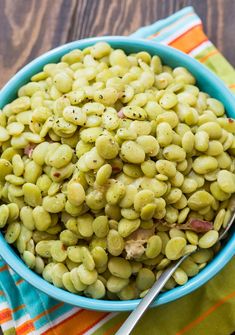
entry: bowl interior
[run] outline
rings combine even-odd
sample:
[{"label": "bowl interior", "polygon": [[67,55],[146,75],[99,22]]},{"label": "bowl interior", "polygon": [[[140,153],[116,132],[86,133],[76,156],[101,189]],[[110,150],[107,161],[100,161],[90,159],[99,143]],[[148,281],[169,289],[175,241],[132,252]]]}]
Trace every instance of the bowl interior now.
[{"label": "bowl interior", "polygon": [[[66,53],[76,48],[83,49],[99,41],[107,41],[114,48],[120,48],[129,53],[141,51],[146,51],[153,55],[159,55],[165,64],[173,67],[182,66],[187,68],[197,79],[197,86],[203,91],[220,100],[224,105],[228,116],[235,118],[235,100],[233,96],[225,86],[220,79],[198,62],[186,55],[172,48],[149,41],[124,37],[104,37],[100,38],[91,38],[73,42],[52,50],[36,59],[27,65],[16,74],[5,86],[0,93],[0,108],[14,99],[19,88],[30,80],[31,76],[42,70],[43,66],[48,63],[56,63]],[[140,300],[120,301],[96,300],[76,295],[60,289],[45,281],[38,275],[29,269],[22,261],[13,248],[6,243],[2,234],[0,232],[0,254],[4,259],[17,273],[34,286],[42,291],[55,298],[61,300],[70,304],[89,309],[111,311],[125,311],[134,309]],[[162,293],[154,303],[154,306],[170,302],[179,298],[191,292],[201,286],[219,272],[232,257],[235,253],[235,236],[233,227],[230,237],[222,249],[210,263],[196,276],[192,278],[183,286],[175,288],[167,292]]]}]

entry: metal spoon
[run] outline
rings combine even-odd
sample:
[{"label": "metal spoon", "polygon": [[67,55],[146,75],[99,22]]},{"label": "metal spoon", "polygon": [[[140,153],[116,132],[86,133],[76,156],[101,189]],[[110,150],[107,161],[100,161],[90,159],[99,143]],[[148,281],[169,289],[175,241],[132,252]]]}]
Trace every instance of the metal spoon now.
[{"label": "metal spoon", "polygon": [[[185,255],[175,262],[164,271],[146,295],[137,306],[136,308],[129,316],[120,328],[115,335],[129,335],[138,322],[141,317],[145,312],[154,299],[157,297],[161,290],[172,275],[175,271],[185,259],[193,253],[199,249],[196,250]],[[235,218],[235,212],[233,207],[232,209],[232,214],[230,219],[225,229],[223,229],[220,233],[218,241],[219,241],[225,238],[228,231],[232,225]]]}]

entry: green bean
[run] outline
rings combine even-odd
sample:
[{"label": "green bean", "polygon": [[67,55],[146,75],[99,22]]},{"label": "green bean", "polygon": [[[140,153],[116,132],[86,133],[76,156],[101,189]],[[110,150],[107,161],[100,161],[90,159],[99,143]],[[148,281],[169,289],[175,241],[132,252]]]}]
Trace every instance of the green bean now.
[{"label": "green bean", "polygon": [[160,106],[165,109],[170,109],[176,105],[178,101],[177,98],[177,96],[173,93],[169,93],[171,92],[167,93],[163,94],[163,95],[159,101]]},{"label": "green bean", "polygon": [[152,271],[147,268],[142,268],[138,273],[136,280],[136,284],[138,289],[142,291],[148,289],[153,285],[155,281],[155,277]]},{"label": "green bean", "polygon": [[100,185],[104,185],[108,180],[110,177],[112,173],[112,168],[110,164],[106,164],[101,167],[100,168],[97,173],[96,178],[96,183]]},{"label": "green bean", "polygon": [[73,152],[71,148],[68,145],[64,144],[60,146],[59,147],[51,156],[48,161],[48,163],[52,166],[56,168],[60,168],[65,166],[71,161]]},{"label": "green bean", "polygon": [[183,252],[183,250],[186,245],[186,241],[184,238],[180,237],[175,237],[171,239],[170,239],[166,245],[166,254],[167,258],[171,260],[175,260],[181,257]]},{"label": "green bean", "polygon": [[54,241],[50,249],[50,252],[52,257],[54,261],[59,262],[64,262],[67,257],[67,252],[65,248],[65,247],[61,241]]},{"label": "green bean", "polygon": [[51,223],[51,218],[49,213],[41,206],[38,206],[33,209],[32,214],[33,220],[35,224],[35,228],[40,231],[45,231],[50,227]]},{"label": "green bean", "polygon": [[124,241],[123,239],[117,231],[113,229],[111,229],[108,234],[107,237],[107,247],[110,254],[114,256],[119,256],[122,252],[124,248]]},{"label": "green bean", "polygon": [[69,246],[67,249],[67,253],[68,257],[72,262],[77,263],[81,263],[82,261],[82,251],[81,246]]},{"label": "green bean", "polygon": [[183,231],[176,228],[171,228],[169,232],[170,239],[171,238],[177,237],[181,237],[185,238],[185,235]]},{"label": "green bean", "polygon": [[171,143],[173,139],[173,133],[171,125],[167,122],[160,122],[162,123],[158,124],[156,131],[157,137],[158,142],[161,147],[165,147],[171,144]]},{"label": "green bean", "polygon": [[17,155],[14,155],[12,159],[12,163],[14,175],[19,176],[21,176],[23,174],[24,170],[24,165],[23,160],[22,160],[20,155],[16,154]]},{"label": "green bean", "polygon": [[7,205],[9,210],[8,222],[11,222],[16,220],[17,219],[18,219],[20,212],[19,207],[17,203],[11,203]]},{"label": "green bean", "polygon": [[106,216],[98,216],[92,223],[92,228],[94,232],[97,237],[103,237],[107,236],[109,230],[108,221],[108,217]]},{"label": "green bean", "polygon": [[196,263],[201,264],[205,262],[208,262],[213,256],[213,251],[210,249],[201,249],[192,254],[191,258],[196,262]]},{"label": "green bean", "polygon": [[35,264],[34,269],[36,273],[41,274],[43,273],[45,265],[43,260],[40,256],[36,256],[35,259]]},{"label": "green bean", "polygon": [[117,155],[119,151],[119,147],[117,141],[116,143],[115,139],[110,136],[106,135],[102,135],[97,138],[95,143],[98,154],[105,159],[114,159]]},{"label": "green bean", "polygon": [[77,291],[73,283],[71,278],[71,274],[68,272],[64,272],[62,275],[62,284],[66,289],[67,290],[72,293],[77,293]]},{"label": "green bean", "polygon": [[188,258],[186,259],[185,259],[181,265],[181,269],[184,270],[187,275],[187,276],[192,277],[198,274],[199,270],[199,267],[198,266],[192,259]]},{"label": "green bean", "polygon": [[32,238],[27,242],[26,246],[26,250],[31,252],[31,253],[35,254],[35,243],[33,239]]},{"label": "green bean", "polygon": [[134,283],[130,283],[121,290],[118,294],[119,299],[121,300],[125,300],[136,299],[138,296],[138,292],[137,288]]},{"label": "green bean", "polygon": [[90,285],[94,283],[97,279],[97,271],[95,270],[90,270],[86,269],[84,265],[82,263],[77,269],[78,275],[81,282],[86,285]]},{"label": "green bean", "polygon": [[99,246],[95,246],[91,251],[92,256],[95,263],[96,268],[98,268],[102,267],[106,265],[108,261],[108,257],[107,254],[103,248]]},{"label": "green bean", "polygon": [[172,275],[177,284],[182,285],[183,285],[188,281],[188,277],[186,272],[182,269],[179,267],[174,273],[173,275]]},{"label": "green bean", "polygon": [[187,131],[187,133],[186,131],[182,138],[182,147],[186,152],[187,153],[191,153],[194,147],[194,142],[195,144],[196,139],[194,135],[191,131]]},{"label": "green bean", "polygon": [[135,196],[134,201],[134,207],[136,211],[139,211],[141,208],[150,203],[154,200],[154,195],[153,191],[149,190],[141,190],[143,191],[139,191]]},{"label": "green bean", "polygon": [[148,178],[153,178],[155,176],[156,172],[155,162],[151,160],[148,160],[144,162],[141,165],[141,169],[145,176],[150,177]]},{"label": "green bean", "polygon": [[217,241],[219,236],[218,232],[214,230],[211,230],[204,234],[199,240],[199,247],[204,248],[209,248],[213,246]]},{"label": "green bean", "polygon": [[2,158],[0,158],[0,167],[1,171],[0,180],[4,180],[5,178],[5,176],[9,175],[12,171],[12,167],[11,163],[7,160]]},{"label": "green bean", "polygon": [[54,285],[60,288],[64,287],[63,281],[62,279],[64,274],[68,272],[68,270],[66,266],[62,263],[58,263],[53,266],[51,276],[53,284]]},{"label": "green bean", "polygon": [[36,248],[35,249],[37,254],[44,258],[50,258],[51,256],[51,246],[52,246],[54,242],[53,240],[43,241],[43,240],[41,241],[36,244]]},{"label": "green bean", "polygon": [[223,192],[227,193],[231,193],[235,192],[235,175],[232,173],[226,170],[220,170],[217,177],[218,183],[218,185]]},{"label": "green bean", "polygon": [[151,259],[157,257],[160,253],[162,249],[162,241],[160,237],[156,235],[154,236],[153,236],[148,239],[146,251],[145,252],[147,257]]},{"label": "green bean", "polygon": [[34,254],[29,251],[25,250],[23,253],[22,257],[25,262],[29,268],[34,268],[36,263],[36,259],[34,255]]},{"label": "green bean", "polygon": [[157,161],[156,164],[157,171],[162,174],[168,176],[166,177],[173,178],[176,174],[176,167],[174,163],[167,160],[161,160],[161,159]]},{"label": "green bean", "polygon": [[198,187],[198,185],[197,181],[191,178],[187,178],[187,176],[184,180],[183,185],[182,183],[181,189],[184,194],[186,194],[190,193],[195,192]]},{"label": "green bean", "polygon": [[147,115],[144,109],[138,106],[134,106],[130,101],[131,106],[127,106],[122,108],[122,111],[124,115],[128,118],[135,120],[145,120]]},{"label": "green bean", "polygon": [[199,239],[197,234],[195,232],[188,230],[190,231],[186,231],[186,234],[185,232],[187,240],[191,243],[189,244],[196,245],[198,244],[198,239]]},{"label": "green bean", "polygon": [[62,211],[65,205],[65,198],[64,194],[60,193],[59,193],[54,196],[47,196],[43,198],[42,202],[42,206],[44,209],[46,211],[50,213],[58,213]]},{"label": "green bean", "polygon": [[226,212],[226,210],[224,209],[220,209],[220,210],[217,214],[214,220],[214,230],[219,231],[223,224],[225,218]]},{"label": "green bean", "polygon": [[124,218],[120,220],[118,226],[118,231],[121,236],[125,238],[126,237],[130,235],[130,234],[136,230],[137,230],[140,225],[140,219],[130,220]]},{"label": "green bean", "polygon": [[163,154],[166,159],[170,161],[177,162],[181,162],[185,159],[186,155],[186,153],[180,146],[173,144],[172,145],[166,146],[163,151]]},{"label": "green bean", "polygon": [[134,164],[138,164],[142,163],[145,159],[145,153],[143,148],[137,143],[133,141],[126,141],[122,144],[121,149],[121,153],[123,158],[129,162]]},{"label": "green bean", "polygon": [[74,205],[79,206],[85,201],[85,192],[82,185],[80,183],[72,182],[73,183],[69,183],[67,189],[67,196],[70,203]]},{"label": "green bean", "polygon": [[182,195],[182,191],[178,188],[172,188],[165,198],[165,199],[167,203],[168,204],[172,204],[176,203],[180,199]]},{"label": "green bean", "polygon": [[210,186],[210,191],[211,193],[215,199],[220,201],[224,201],[228,199],[229,199],[230,195],[229,193],[225,193],[219,186],[218,182],[214,181],[216,182],[211,183]]},{"label": "green bean", "polygon": [[207,100],[207,104],[210,110],[212,110],[215,114],[217,116],[222,116],[224,113],[224,108],[222,104],[217,99],[209,98]]},{"label": "green bean", "polygon": [[19,236],[20,235],[21,227],[20,223],[16,222],[13,222],[8,225],[5,235],[5,238],[8,243],[11,244],[15,242]]},{"label": "green bean", "polygon": [[84,292],[86,295],[91,297],[95,299],[100,299],[104,296],[106,291],[105,288],[105,287],[101,280],[98,279],[96,282],[88,286],[88,287]]},{"label": "green bean", "polygon": [[87,285],[83,284],[80,279],[78,272],[78,267],[76,267],[72,269],[69,275],[70,275],[70,280],[71,280],[73,285],[76,291],[80,292],[86,289],[87,287]]},{"label": "green bean", "polygon": [[110,182],[110,186],[106,194],[106,201],[109,203],[107,204],[113,205],[117,204],[125,194],[125,188],[124,184],[119,181],[115,181],[113,180],[111,184]]},{"label": "green bean", "polygon": [[201,152],[204,152],[208,150],[209,144],[209,136],[207,132],[202,130],[200,131],[198,131],[195,135],[195,149]]},{"label": "green bean", "polygon": [[222,130],[219,124],[220,123],[214,122],[207,122],[203,124],[199,127],[199,131],[200,130],[204,131],[208,133],[209,137],[211,140],[215,139],[215,140],[220,138],[222,134]]},{"label": "green bean", "polygon": [[25,183],[22,188],[24,196],[24,201],[29,205],[33,207],[40,206],[42,202],[42,199],[40,189],[35,185],[31,183]]},{"label": "green bean", "polygon": [[131,276],[131,267],[128,261],[120,257],[113,257],[109,260],[108,264],[108,268],[111,274],[115,276],[120,278],[127,279]]},{"label": "green bean", "polygon": [[93,219],[91,215],[89,214],[85,214],[80,216],[77,218],[78,229],[78,232],[84,237],[91,237],[93,233],[93,229],[92,225]]},{"label": "green bean", "polygon": [[78,235],[76,234],[75,234],[69,230],[63,230],[60,234],[60,240],[62,241],[64,245],[68,246],[72,246],[77,244],[78,239]]},{"label": "green bean", "polygon": [[45,266],[43,270],[42,275],[44,279],[51,283],[53,282],[52,277],[53,267],[54,269],[55,263],[51,262],[52,263],[49,263]]},{"label": "green bean", "polygon": [[119,206],[122,208],[127,208],[133,205],[135,196],[136,196],[137,192],[137,190],[135,186],[131,185],[127,185],[125,191],[125,195],[124,195],[119,203]]},{"label": "green bean", "polygon": [[127,278],[122,278],[111,275],[108,280],[106,286],[107,284],[107,289],[111,292],[116,293],[120,292],[124,287],[128,285],[129,281]]},{"label": "green bean", "polygon": [[198,210],[206,207],[212,204],[213,198],[210,193],[209,193],[205,191],[198,191],[193,194],[193,196],[192,194],[188,200],[188,206],[193,210]]}]

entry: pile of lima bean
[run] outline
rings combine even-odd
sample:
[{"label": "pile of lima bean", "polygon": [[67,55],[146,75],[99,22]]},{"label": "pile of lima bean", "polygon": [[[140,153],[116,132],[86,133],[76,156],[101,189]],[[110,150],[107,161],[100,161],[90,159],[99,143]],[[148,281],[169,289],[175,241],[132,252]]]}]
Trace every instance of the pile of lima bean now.
[{"label": "pile of lima bean", "polygon": [[185,260],[166,285],[165,290],[186,283],[189,277],[195,276],[213,257],[220,247],[218,240],[219,230],[227,224],[231,214],[229,203],[231,196],[235,191],[234,159],[235,151],[235,121],[226,117],[222,103],[195,87],[195,78],[183,67],[171,68],[163,64],[157,55],[151,56],[146,52],[127,55],[120,49],[113,50],[107,43],[101,42],[81,51],[77,49],[65,54],[59,63],[45,65],[42,71],[34,75],[28,83],[19,89],[17,99],[6,105],[0,112],[0,227],[5,236],[6,241],[15,247],[28,267],[56,286],[77,294],[82,294],[96,299],[105,298],[115,300],[135,299],[144,295],[169,264],[191,250],[201,248]]}]

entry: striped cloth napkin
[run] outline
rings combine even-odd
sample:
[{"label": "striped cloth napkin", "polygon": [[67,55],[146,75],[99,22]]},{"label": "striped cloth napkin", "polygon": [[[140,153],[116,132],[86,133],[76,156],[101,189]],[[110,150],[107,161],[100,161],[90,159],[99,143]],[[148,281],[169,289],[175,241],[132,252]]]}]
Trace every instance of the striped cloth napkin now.
[{"label": "striped cloth napkin", "polygon": [[[118,313],[96,312],[73,307],[53,299],[33,287],[21,278],[0,259],[0,324],[5,335],[43,335],[111,335],[115,333],[129,313]],[[191,294],[172,303],[149,310],[133,332],[133,335],[141,334],[178,335],[228,335],[235,331],[235,258],[210,282]],[[203,31],[201,20],[195,13],[192,7],[187,7],[167,18],[157,22],[150,26],[140,29],[131,36],[145,38],[175,47],[195,58],[216,73],[228,86],[235,94],[235,71],[232,67],[209,40]]]}]

